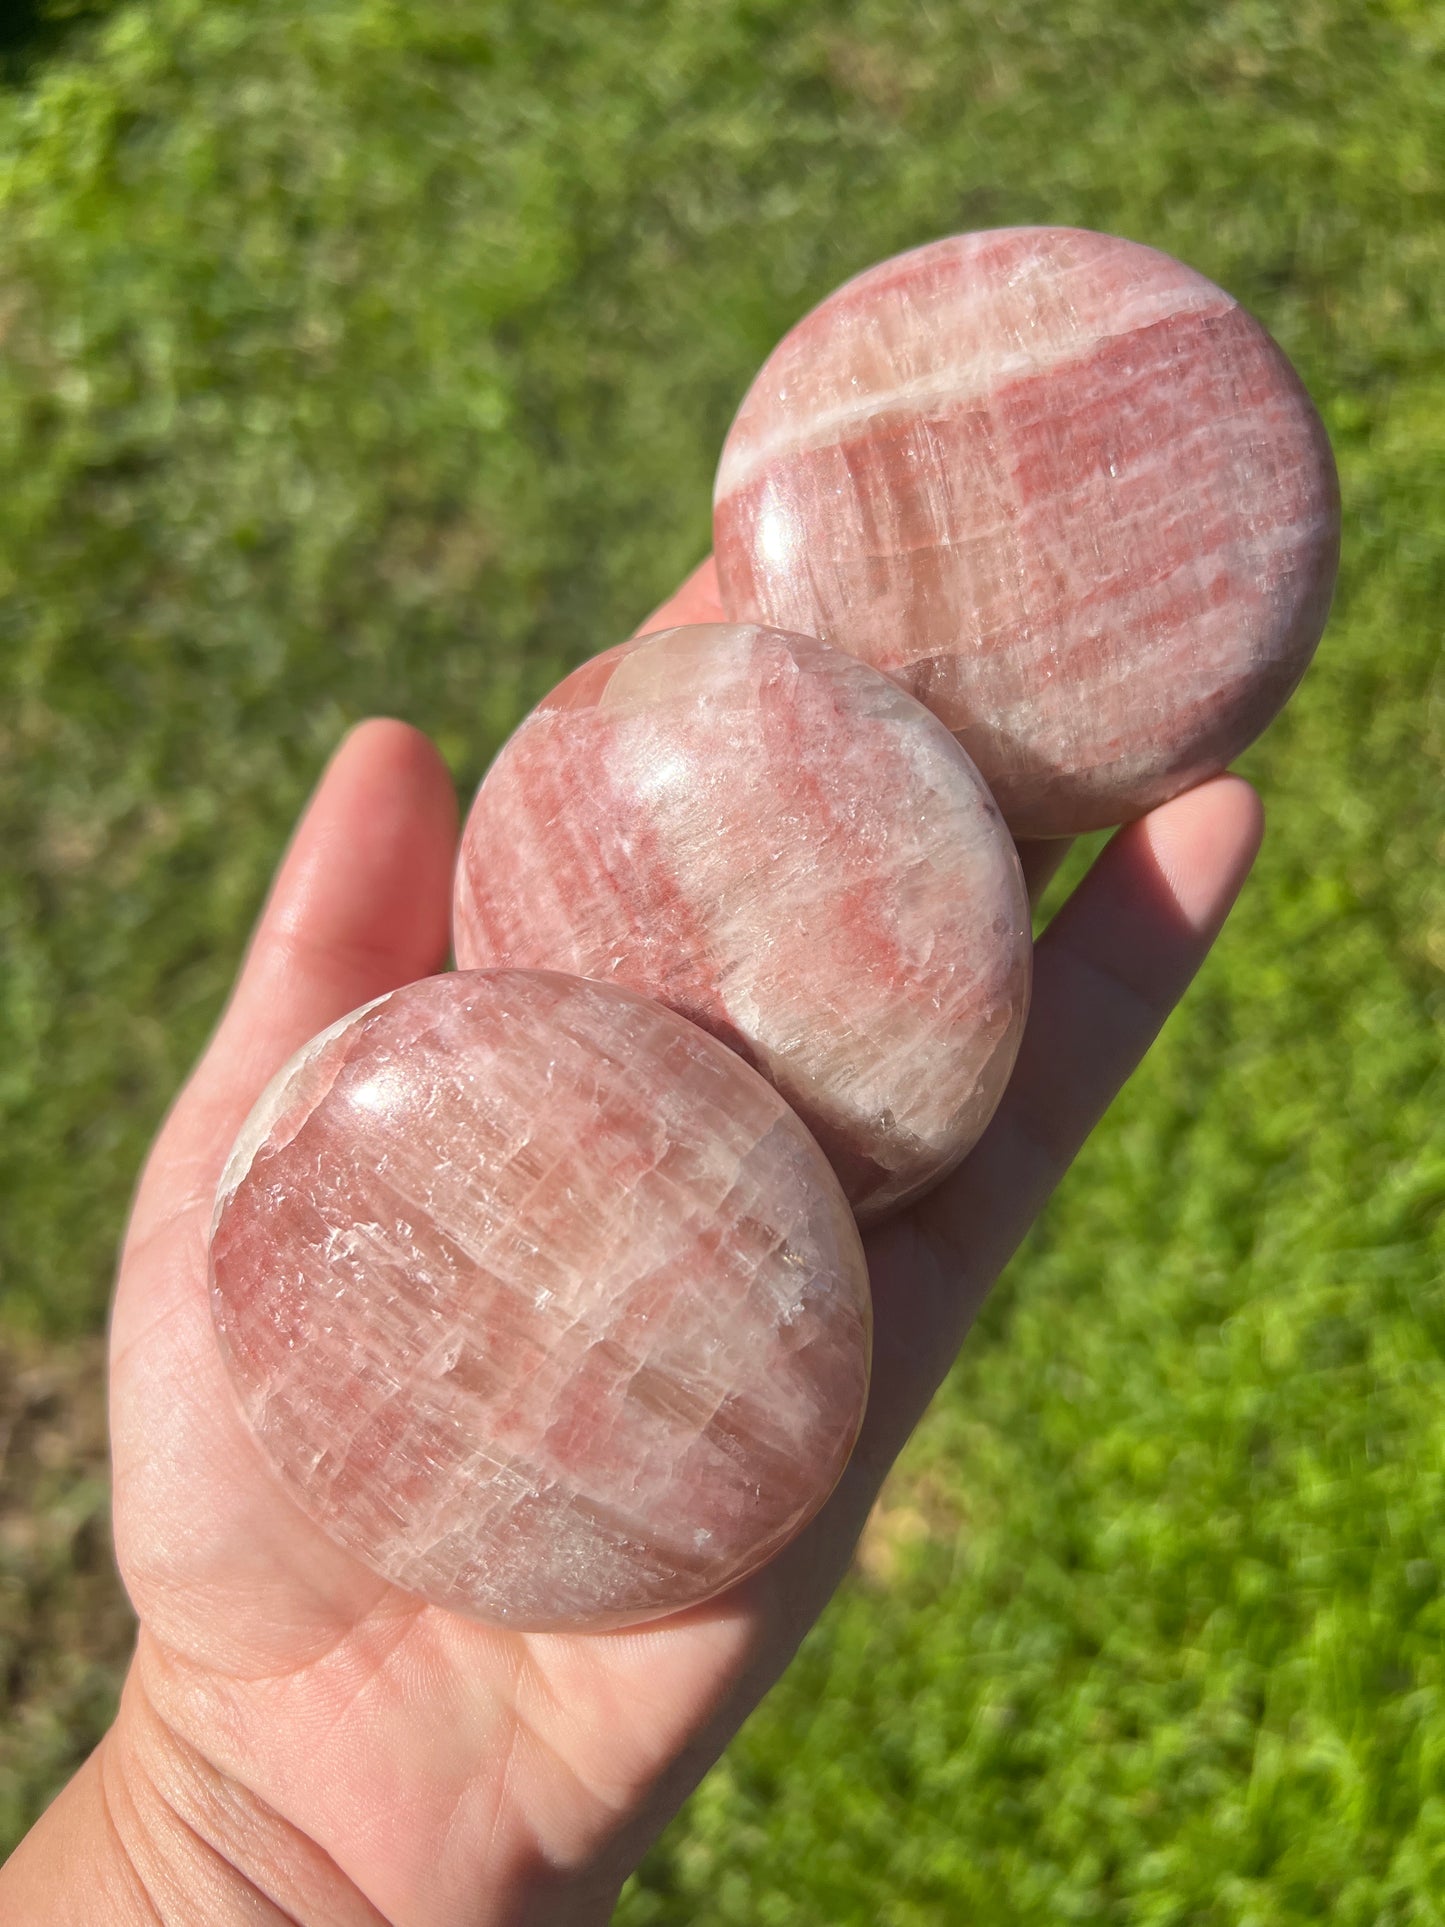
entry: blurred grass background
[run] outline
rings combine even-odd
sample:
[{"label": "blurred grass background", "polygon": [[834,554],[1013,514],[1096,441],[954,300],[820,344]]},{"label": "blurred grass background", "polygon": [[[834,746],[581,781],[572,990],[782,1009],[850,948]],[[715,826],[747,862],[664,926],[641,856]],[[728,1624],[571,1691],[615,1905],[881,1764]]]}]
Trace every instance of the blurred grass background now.
[{"label": "blurred grass background", "polygon": [[1024,0],[1006,7],[903,0],[177,0],[62,6],[23,0],[0,33],[0,1846],[13,1841],[102,1729],[129,1637],[106,1552],[99,1343],[114,1249],[142,1150],[212,1021],[295,809],[348,722],[392,710],[435,732],[465,789],[525,707],[576,660],[624,634],[707,547],[710,471],[733,407],[766,350],[807,305],[871,260],[948,230],[1035,220],[1108,228],[1181,254],[1251,305],[1295,358],[1335,438],[1347,512],[1342,588],[1319,661],[1287,715],[1247,761],[1271,816],[1258,877],[1194,993],[1011,1272],[871,1525],[853,1582],[626,1894],[624,1923],[1383,1923],[1445,1923],[1445,1291],[1441,1283],[1442,607],[1445,603],[1445,7],[1436,0]]}]

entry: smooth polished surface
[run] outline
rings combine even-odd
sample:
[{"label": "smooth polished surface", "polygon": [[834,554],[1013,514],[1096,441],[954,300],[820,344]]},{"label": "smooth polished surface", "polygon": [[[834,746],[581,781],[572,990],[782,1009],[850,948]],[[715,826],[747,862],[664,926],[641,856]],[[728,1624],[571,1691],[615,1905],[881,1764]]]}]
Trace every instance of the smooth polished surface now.
[{"label": "smooth polished surface", "polygon": [[1130,242],[1074,229],[997,230],[947,239],[884,262],[836,291],[790,332],[761,369],[726,440],[715,489],[715,547],[725,614],[823,636],[894,675],[959,734],[1018,836],[1059,836],[1126,820],[1223,767],[1274,717],[1307,666],[1327,617],[1338,558],[1339,495],[1326,434],[1298,378],[1269,335],[1220,288],[1168,256]]},{"label": "smooth polished surface", "polygon": [[327,1532],[384,1577],[439,1604],[513,1627],[598,1627],[642,1620],[707,1599],[778,1551],[826,1498],[852,1449],[866,1394],[871,1324],[866,1272],[855,1225],[823,1155],[774,1091],[732,1053],[670,1012],[622,990],[549,973],[504,971],[431,977],[365,1007],[310,1043],[273,1082],[247,1123],[223,1178],[212,1240],[212,1306],[221,1344],[253,1432],[287,1488]]},{"label": "smooth polished surface", "polygon": [[813,639],[750,626],[701,625],[659,632],[595,658],[564,681],[514,733],[480,788],[463,837],[454,910],[455,951],[462,966],[531,964],[624,983],[666,1003],[736,1048],[773,1082],[820,1140],[861,1217],[876,1218],[919,1192],[960,1160],[992,1114],[1014,1061],[1029,996],[1029,909],[1014,847],[970,760],[939,721],[876,670]]}]

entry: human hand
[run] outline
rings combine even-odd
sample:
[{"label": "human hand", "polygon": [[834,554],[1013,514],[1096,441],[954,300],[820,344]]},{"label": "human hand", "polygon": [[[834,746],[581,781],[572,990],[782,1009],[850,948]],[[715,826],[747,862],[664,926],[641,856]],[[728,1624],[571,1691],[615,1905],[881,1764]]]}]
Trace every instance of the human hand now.
[{"label": "human hand", "polygon": [[[122,1262],[111,1338],[116,1551],[142,1629],[115,1727],[0,1876],[5,1918],[20,1927],[94,1921],[394,1923],[394,1927],[604,1921],[628,1871],[777,1674],[842,1576],[879,1484],[949,1365],[984,1294],[1202,960],[1251,864],[1262,831],[1258,799],[1238,778],[1219,777],[1117,834],[1039,943],[1029,1026],[1007,1095],[982,1141],[950,1181],[868,1240],[875,1312],[874,1371],[864,1432],[839,1488],[802,1536],[765,1570],[710,1604],[640,1628],[601,1634],[512,1634],[466,1621],[387,1586],[323,1535],[276,1484],[240,1418],[209,1323],[206,1250],[216,1183],[236,1133],[268,1078],[304,1040],[360,1003],[445,966],[457,810],[449,775],[427,740],[399,723],[369,722],[347,738],[321,782],[284,861],[220,1028],[157,1139],[140,1188]],[[722,619],[706,564],[646,626]],[[1022,851],[1036,889],[1062,853],[1052,844]]]}]

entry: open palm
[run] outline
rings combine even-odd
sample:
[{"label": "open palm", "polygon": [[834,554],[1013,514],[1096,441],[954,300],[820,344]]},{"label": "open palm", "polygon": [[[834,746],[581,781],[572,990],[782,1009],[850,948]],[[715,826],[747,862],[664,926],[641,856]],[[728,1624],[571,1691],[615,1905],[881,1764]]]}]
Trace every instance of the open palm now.
[{"label": "open palm", "polygon": [[[383,1922],[408,1927],[602,1920],[642,1850],[784,1664],[842,1574],[877,1487],[952,1358],[980,1299],[1202,959],[1251,863],[1260,835],[1259,805],[1246,784],[1220,777],[1119,834],[1039,943],[1029,1032],[1005,1102],[976,1152],[941,1190],[870,1240],[876,1326],[873,1386],[863,1438],[840,1488],[806,1533],[772,1566],[716,1602],[629,1633],[521,1635],[490,1630],[395,1591],[322,1536],[273,1480],[234,1406],[208,1317],[206,1247],[216,1182],[234,1136],[266,1080],[305,1038],[364,1001],[445,966],[456,817],[451,781],[431,745],[403,724],[375,721],[351,734],[323,779],[283,865],[221,1027],[159,1137],[142,1183],[124,1256],[114,1319],[112,1395],[117,1548],[142,1631],[121,1717],[93,1771],[115,1781],[107,1795],[141,1887],[160,1918]],[[706,565],[648,627],[720,617]],[[140,1782],[178,1822],[172,1834],[145,1821]],[[192,1908],[169,1912],[155,1891],[169,1882]],[[1024,852],[1036,881],[1053,853]]]}]

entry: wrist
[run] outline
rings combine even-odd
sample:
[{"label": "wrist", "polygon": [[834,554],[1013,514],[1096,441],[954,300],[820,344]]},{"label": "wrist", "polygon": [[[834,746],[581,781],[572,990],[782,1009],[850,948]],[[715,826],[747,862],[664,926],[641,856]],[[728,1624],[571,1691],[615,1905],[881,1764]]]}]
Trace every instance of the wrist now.
[{"label": "wrist", "polygon": [[11,1927],[147,1927],[272,1927],[321,1927],[385,1927],[382,1917],[317,1846],[248,1789],[226,1775],[157,1712],[133,1665],[114,1726],[0,1872],[0,1917]]}]

